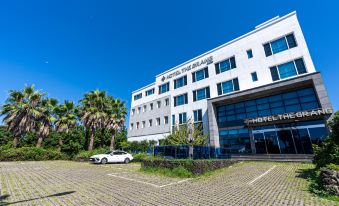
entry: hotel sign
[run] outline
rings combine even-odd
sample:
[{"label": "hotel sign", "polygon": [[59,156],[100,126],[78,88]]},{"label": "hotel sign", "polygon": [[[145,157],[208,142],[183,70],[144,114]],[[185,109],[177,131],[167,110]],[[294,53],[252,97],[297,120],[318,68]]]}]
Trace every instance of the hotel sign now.
[{"label": "hotel sign", "polygon": [[246,119],[245,122],[247,125],[251,125],[265,123],[279,121],[283,120],[298,119],[308,117],[320,116],[324,115],[328,115],[333,113],[333,110],[329,108],[325,108],[327,109],[317,109],[306,111],[294,112],[282,114],[275,115],[262,117],[259,117],[251,119]]},{"label": "hotel sign", "polygon": [[170,79],[174,77],[189,71],[203,65],[208,65],[212,63],[213,63],[213,56],[210,56],[195,62],[189,65],[171,73],[162,77],[161,80],[164,81],[168,79]]}]

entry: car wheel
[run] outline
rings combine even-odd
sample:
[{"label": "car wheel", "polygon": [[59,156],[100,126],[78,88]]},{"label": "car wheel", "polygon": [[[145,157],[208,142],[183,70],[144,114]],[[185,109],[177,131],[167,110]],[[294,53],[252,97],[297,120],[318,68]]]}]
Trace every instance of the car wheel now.
[{"label": "car wheel", "polygon": [[129,157],[128,159],[127,157],[124,161],[125,164],[128,164],[130,161]]},{"label": "car wheel", "polygon": [[101,161],[101,164],[106,164],[108,162],[107,158],[103,158]]}]

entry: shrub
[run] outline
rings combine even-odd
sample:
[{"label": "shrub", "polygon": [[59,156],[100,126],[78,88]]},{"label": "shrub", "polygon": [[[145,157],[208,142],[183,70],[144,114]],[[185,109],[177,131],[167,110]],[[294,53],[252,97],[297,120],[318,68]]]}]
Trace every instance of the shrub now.
[{"label": "shrub", "polygon": [[133,156],[133,162],[141,162],[142,160],[143,159],[147,157],[148,155],[145,153],[139,153],[134,155]]},{"label": "shrub", "polygon": [[16,149],[12,148],[1,151],[0,156],[0,161],[36,161],[49,160],[53,160],[68,159],[67,156],[56,150],[39,148],[33,147],[21,147],[23,148],[18,148]]},{"label": "shrub", "polygon": [[147,173],[155,173],[165,175],[171,177],[177,177],[184,178],[188,178],[193,176],[193,174],[185,168],[180,166],[174,169],[162,168],[153,168],[149,167],[145,168],[141,168],[141,171],[143,171]]},{"label": "shrub", "polygon": [[100,149],[96,149],[91,151],[81,151],[73,158],[76,160],[78,160],[84,158],[88,158],[94,155],[99,154],[105,153],[109,151],[109,149],[107,148],[98,148]]},{"label": "shrub", "polygon": [[163,168],[167,169],[174,170],[181,167],[185,169],[194,175],[199,175],[218,169],[222,168],[227,167],[237,162],[238,161],[228,160],[203,160],[181,159],[175,159],[171,160],[159,158],[150,158],[146,159],[143,159],[142,163],[142,167],[143,169],[148,168]]}]

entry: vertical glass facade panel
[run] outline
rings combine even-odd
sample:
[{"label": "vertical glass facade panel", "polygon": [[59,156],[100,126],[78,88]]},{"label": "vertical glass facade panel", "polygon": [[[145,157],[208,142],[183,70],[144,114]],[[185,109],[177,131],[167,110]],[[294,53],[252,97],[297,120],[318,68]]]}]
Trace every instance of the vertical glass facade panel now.
[{"label": "vertical glass facade panel", "polygon": [[281,38],[272,42],[271,43],[272,50],[273,54],[275,54],[288,49],[288,47],[285,37]]}]

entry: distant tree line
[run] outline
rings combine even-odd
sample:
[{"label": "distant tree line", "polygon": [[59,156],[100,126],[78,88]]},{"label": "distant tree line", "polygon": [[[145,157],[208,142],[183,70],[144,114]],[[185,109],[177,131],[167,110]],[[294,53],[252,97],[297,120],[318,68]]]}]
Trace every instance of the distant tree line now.
[{"label": "distant tree line", "polygon": [[117,146],[120,148],[129,146],[126,140],[126,129],[124,125],[127,113],[127,109],[124,102],[107,94],[105,91],[96,90],[86,93],[77,105],[71,101],[66,101],[59,103],[56,99],[47,97],[47,94],[35,89],[34,85],[30,85],[21,90],[11,90],[5,104],[1,105],[0,110],[0,114],[3,118],[4,126],[0,126],[0,146],[10,143],[13,148],[20,146],[53,147],[65,150],[80,150],[85,148],[90,151],[95,147],[108,147],[111,151]]}]

